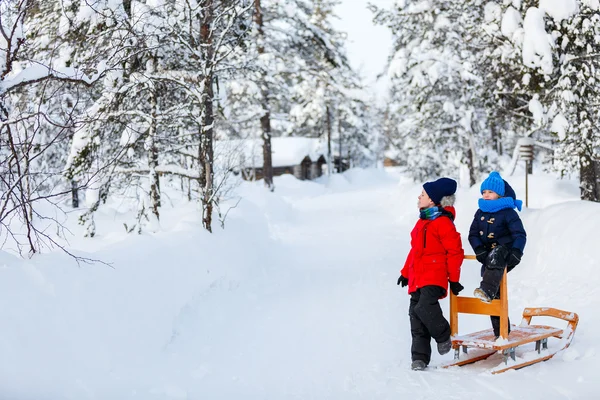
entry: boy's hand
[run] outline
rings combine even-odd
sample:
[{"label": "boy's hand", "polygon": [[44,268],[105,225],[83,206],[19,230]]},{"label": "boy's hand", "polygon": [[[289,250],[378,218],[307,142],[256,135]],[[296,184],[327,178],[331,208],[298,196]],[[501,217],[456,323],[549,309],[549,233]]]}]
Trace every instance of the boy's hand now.
[{"label": "boy's hand", "polygon": [[450,285],[450,289],[454,295],[458,295],[464,288],[459,282],[451,282],[450,280],[449,285]]},{"label": "boy's hand", "polygon": [[523,254],[520,250],[516,248],[512,248],[509,253],[507,263],[508,271],[512,270],[515,266],[519,264],[521,260]]},{"label": "boy's hand", "polygon": [[484,246],[480,246],[476,248],[475,249],[475,254],[476,258],[481,264],[485,264],[486,259],[489,252],[488,252]]},{"label": "boy's hand", "polygon": [[408,279],[401,275],[400,275],[399,279],[398,277],[397,285],[401,285],[401,287],[404,287],[408,285]]}]

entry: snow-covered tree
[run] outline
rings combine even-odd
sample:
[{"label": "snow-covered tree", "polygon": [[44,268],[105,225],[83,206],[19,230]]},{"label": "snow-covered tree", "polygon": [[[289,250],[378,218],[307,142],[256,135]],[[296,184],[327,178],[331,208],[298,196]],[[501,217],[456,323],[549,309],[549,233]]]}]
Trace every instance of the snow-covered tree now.
[{"label": "snow-covered tree", "polygon": [[[48,45],[45,27],[38,24],[40,14],[53,9],[52,4],[42,2],[14,0],[0,3],[1,26],[0,45],[0,111],[1,115],[0,136],[0,153],[2,168],[0,175],[2,189],[0,216],[4,240],[9,237],[19,251],[27,247],[31,253],[38,251],[45,246],[62,246],[47,233],[50,226],[60,233],[61,225],[60,220],[39,213],[38,205],[45,202],[58,207],[53,213],[60,209],[61,202],[71,191],[70,184],[65,184],[63,175],[66,147],[64,143],[68,141],[76,127],[75,114],[80,100],[86,96],[78,97],[78,89],[91,85],[97,75],[96,69],[64,64],[63,47]],[[45,26],[57,23],[58,19],[49,17]]]},{"label": "snow-covered tree", "polygon": [[483,18],[482,2],[408,0],[390,11],[376,10],[375,22],[386,25],[392,30],[395,43],[388,71],[392,84],[388,117],[394,121],[393,143],[403,163],[411,166],[411,172],[414,178],[420,180],[442,175],[458,176],[462,166],[468,167],[470,184],[474,184],[479,174],[495,163],[496,156],[493,150],[489,150],[490,134],[484,97],[485,86],[477,72],[476,65],[480,48],[479,38],[475,29],[479,27]]},{"label": "snow-covered tree", "polygon": [[376,117],[376,113],[369,113],[370,107],[368,103],[374,104],[374,100],[367,95],[358,75],[350,66],[346,56],[345,45],[345,34],[336,30],[331,23],[335,17],[334,8],[340,2],[336,0],[314,0],[314,11],[308,24],[315,37],[306,39],[310,43],[315,41],[322,46],[321,51],[316,53],[307,65],[306,73],[301,76],[297,84],[293,87],[294,101],[290,111],[294,130],[291,134],[295,136],[326,137],[337,140],[336,150],[329,155],[330,160],[336,152],[340,160],[350,158],[349,162],[362,166],[373,163],[373,155],[369,148],[373,146],[375,134],[370,124]]},{"label": "snow-covered tree", "polygon": [[250,8],[242,1],[213,2],[209,1],[179,3],[157,1],[146,4],[132,1],[126,9],[119,6],[105,14],[122,16],[113,25],[120,24],[121,30],[116,37],[119,43],[127,43],[110,63],[116,66],[105,78],[100,95],[88,110],[87,123],[74,140],[70,167],[73,172],[89,173],[91,163],[98,159],[101,163],[98,167],[104,171],[102,181],[112,186],[113,190],[121,190],[133,187],[135,196],[140,198],[138,220],[131,229],[140,230],[145,220],[159,218],[161,175],[178,176],[180,181],[194,182],[203,211],[203,224],[207,230],[211,230],[213,209],[219,198],[215,185],[213,143],[215,114],[214,109],[216,79],[222,69],[230,68],[227,62],[239,41],[237,20]]},{"label": "snow-covered tree", "polygon": [[551,123],[550,130],[556,133],[555,168],[564,173],[579,172],[581,199],[600,202],[600,129],[598,125],[600,97],[600,10],[590,2],[572,2],[572,8],[564,10],[565,14],[558,14],[556,10],[548,10],[557,25],[552,34],[555,39],[557,58],[556,72],[553,76],[552,85],[548,92],[548,122]]},{"label": "snow-covered tree", "polygon": [[502,11],[501,34],[503,38],[493,52],[500,55],[491,74],[497,82],[498,88],[496,96],[500,107],[495,110],[496,121],[500,121],[518,136],[532,137],[539,143],[554,146],[554,155],[548,167],[566,174],[579,174],[582,199],[600,201],[600,169],[598,149],[598,132],[595,121],[598,117],[596,109],[599,93],[597,87],[600,48],[598,44],[599,32],[598,3],[576,0],[566,0],[561,3],[526,0],[517,2],[506,2]]}]

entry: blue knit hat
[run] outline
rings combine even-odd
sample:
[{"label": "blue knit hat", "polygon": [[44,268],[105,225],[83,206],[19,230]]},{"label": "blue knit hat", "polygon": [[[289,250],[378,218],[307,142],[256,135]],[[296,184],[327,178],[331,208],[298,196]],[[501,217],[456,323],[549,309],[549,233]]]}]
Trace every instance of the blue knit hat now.
[{"label": "blue knit hat", "polygon": [[435,205],[440,204],[442,197],[449,196],[455,194],[457,187],[457,183],[455,180],[448,178],[441,178],[437,180],[432,182],[426,182],[423,186],[424,190],[433,202]]},{"label": "blue knit hat", "polygon": [[480,189],[481,194],[485,190],[490,190],[496,193],[501,197],[505,195],[505,182],[502,178],[498,172],[495,171],[490,173],[490,174],[482,183]]}]

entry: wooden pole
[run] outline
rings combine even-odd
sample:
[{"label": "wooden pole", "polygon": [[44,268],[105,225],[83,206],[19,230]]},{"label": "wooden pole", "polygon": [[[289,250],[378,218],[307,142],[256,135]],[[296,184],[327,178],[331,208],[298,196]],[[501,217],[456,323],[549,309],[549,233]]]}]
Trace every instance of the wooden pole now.
[{"label": "wooden pole", "polygon": [[456,295],[450,290],[450,297],[449,301],[450,309],[450,323],[451,337],[456,336],[458,333],[458,300]]},{"label": "wooden pole", "polygon": [[528,207],[528,177],[529,165],[530,161],[525,161],[526,165],[525,176],[525,193],[526,191],[525,200],[525,206]]}]

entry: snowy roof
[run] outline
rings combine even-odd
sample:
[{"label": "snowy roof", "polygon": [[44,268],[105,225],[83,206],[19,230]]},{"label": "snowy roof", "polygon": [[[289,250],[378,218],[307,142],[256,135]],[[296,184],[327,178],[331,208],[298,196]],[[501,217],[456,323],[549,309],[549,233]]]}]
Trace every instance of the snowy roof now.
[{"label": "snowy roof", "polygon": [[384,157],[392,159],[396,159],[399,158],[400,154],[400,150],[395,146],[387,148],[384,152]]},{"label": "snowy roof", "polygon": [[[325,140],[313,138],[293,137],[280,137],[271,139],[272,155],[272,163],[273,167],[281,167],[299,165],[307,156],[313,162],[318,160],[322,156],[327,160],[327,145]],[[263,167],[263,143],[262,139],[241,139],[237,140],[221,140],[215,141],[215,160],[219,157],[224,157],[230,159],[230,165],[258,168]]]}]

